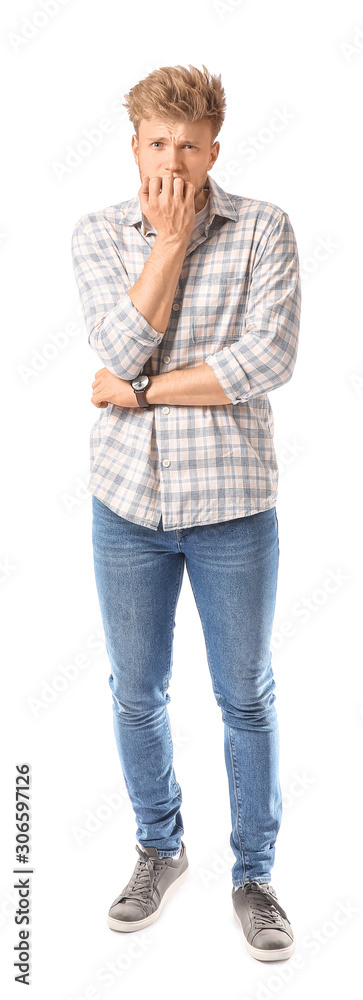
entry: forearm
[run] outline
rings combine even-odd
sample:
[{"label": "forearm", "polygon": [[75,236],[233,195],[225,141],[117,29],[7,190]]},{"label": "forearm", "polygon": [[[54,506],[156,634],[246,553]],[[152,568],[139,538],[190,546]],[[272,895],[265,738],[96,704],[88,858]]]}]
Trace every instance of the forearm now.
[{"label": "forearm", "polygon": [[201,365],[185,369],[178,369],[150,377],[150,384],[146,391],[146,398],[149,405],[157,404],[205,406],[233,404],[225,394],[211,368],[206,362]]},{"label": "forearm", "polygon": [[[129,380],[137,376],[161,342],[163,334],[155,331],[135,305],[128,293],[130,283],[116,243],[108,240],[107,232],[99,231],[93,232],[92,225],[81,217],[74,229],[72,237],[72,260],[90,347],[94,350],[103,365],[121,379]],[[107,251],[101,243],[107,243]]]},{"label": "forearm", "polygon": [[133,304],[156,331],[164,333],[168,325],[176,288],[188,244],[188,239],[184,238],[165,240],[157,236],[150,254],[138,279],[128,292]]}]

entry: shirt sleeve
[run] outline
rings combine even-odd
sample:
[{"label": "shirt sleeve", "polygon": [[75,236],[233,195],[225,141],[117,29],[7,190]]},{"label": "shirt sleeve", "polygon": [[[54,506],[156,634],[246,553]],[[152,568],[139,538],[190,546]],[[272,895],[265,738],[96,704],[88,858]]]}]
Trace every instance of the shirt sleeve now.
[{"label": "shirt sleeve", "polygon": [[108,370],[127,381],[137,376],[165,334],[154,329],[134,305],[127,291],[130,286],[126,271],[119,254],[119,249],[110,226],[110,231],[91,221],[88,216],[82,216],[73,230],[71,242],[72,262],[88,335],[88,342]]},{"label": "shirt sleeve", "polygon": [[264,394],[279,387],[291,378],[297,357],[301,304],[301,289],[298,252],[294,232],[287,214],[283,213],[267,239],[264,249],[253,269],[245,318],[240,338],[227,347],[205,359],[212,369],[225,393],[233,404]]}]

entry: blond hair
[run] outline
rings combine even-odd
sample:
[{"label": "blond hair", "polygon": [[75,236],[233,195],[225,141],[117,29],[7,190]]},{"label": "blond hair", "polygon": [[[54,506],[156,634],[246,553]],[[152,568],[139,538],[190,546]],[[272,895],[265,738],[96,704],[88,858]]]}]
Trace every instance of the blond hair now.
[{"label": "blond hair", "polygon": [[211,75],[203,64],[203,72],[190,64],[188,69],[182,66],[165,66],[155,70],[131,88],[130,92],[123,96],[127,99],[122,105],[128,109],[128,114],[138,139],[140,120],[156,117],[162,120],[189,121],[207,120],[211,123],[212,144],[221,129],[225,117],[226,103],[225,94],[220,75]]}]

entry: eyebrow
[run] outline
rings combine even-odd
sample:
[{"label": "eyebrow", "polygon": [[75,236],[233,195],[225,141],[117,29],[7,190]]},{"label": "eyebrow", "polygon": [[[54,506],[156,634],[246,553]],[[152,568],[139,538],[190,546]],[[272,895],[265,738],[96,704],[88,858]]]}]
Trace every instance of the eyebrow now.
[{"label": "eyebrow", "polygon": [[[149,142],[150,141],[165,141],[166,138],[167,140],[167,137],[157,136],[159,137],[147,137]],[[196,141],[191,139],[186,138],[181,140],[182,142],[186,142],[192,144],[196,144]]]}]

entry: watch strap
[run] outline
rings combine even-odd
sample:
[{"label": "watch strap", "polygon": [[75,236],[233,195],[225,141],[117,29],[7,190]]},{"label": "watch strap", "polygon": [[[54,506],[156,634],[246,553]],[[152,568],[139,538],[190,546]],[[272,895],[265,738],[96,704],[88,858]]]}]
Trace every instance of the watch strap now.
[{"label": "watch strap", "polygon": [[146,399],[146,389],[149,387],[147,386],[145,390],[134,390],[137,400],[138,403],[141,408],[145,408],[150,406],[149,402]]}]

